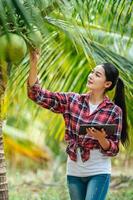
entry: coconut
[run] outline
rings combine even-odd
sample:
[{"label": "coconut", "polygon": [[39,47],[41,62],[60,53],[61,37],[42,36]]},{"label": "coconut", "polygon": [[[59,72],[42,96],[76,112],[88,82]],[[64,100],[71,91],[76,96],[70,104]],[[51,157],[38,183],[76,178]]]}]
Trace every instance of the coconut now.
[{"label": "coconut", "polygon": [[41,32],[36,28],[38,27],[34,27],[33,30],[28,33],[27,36],[29,40],[30,45],[34,47],[35,48],[40,48],[41,45],[43,40],[42,37]]},{"label": "coconut", "polygon": [[4,60],[5,62],[6,59],[6,55],[7,57],[6,53],[7,55],[7,37],[6,39],[5,35],[4,35],[0,37],[0,60]]},{"label": "coconut", "polygon": [[4,60],[8,62],[10,62],[14,64],[18,64],[25,56],[27,51],[27,47],[25,41],[22,37],[18,35],[13,33],[9,33],[8,35],[2,35],[0,38],[0,59]]}]

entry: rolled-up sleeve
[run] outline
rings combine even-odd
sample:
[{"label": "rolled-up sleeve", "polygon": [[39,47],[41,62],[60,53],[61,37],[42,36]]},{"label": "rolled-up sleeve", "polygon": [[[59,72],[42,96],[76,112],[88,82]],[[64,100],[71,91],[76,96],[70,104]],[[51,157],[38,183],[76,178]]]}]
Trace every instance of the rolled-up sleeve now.
[{"label": "rolled-up sleeve", "polygon": [[112,156],[112,157],[117,155],[119,151],[119,142],[121,137],[122,125],[122,111],[120,108],[118,111],[117,109],[116,115],[114,119],[113,124],[116,124],[116,130],[114,134],[108,138],[109,143],[110,141],[110,146],[108,150],[104,150],[102,147],[100,150],[104,155],[108,156]]},{"label": "rolled-up sleeve", "polygon": [[40,85],[38,80],[37,80],[34,85],[30,87],[28,81],[27,84],[27,89],[28,97],[33,101],[44,108],[48,109],[56,113],[64,113],[68,106],[69,98],[72,94],[73,93],[64,93],[56,92],[52,92],[48,90],[42,89]]}]

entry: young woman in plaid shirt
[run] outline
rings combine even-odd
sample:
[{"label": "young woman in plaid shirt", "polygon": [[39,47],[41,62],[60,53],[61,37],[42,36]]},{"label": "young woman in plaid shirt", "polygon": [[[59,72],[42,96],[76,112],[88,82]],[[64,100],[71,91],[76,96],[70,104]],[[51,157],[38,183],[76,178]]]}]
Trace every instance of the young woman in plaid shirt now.
[{"label": "young woman in plaid shirt", "polygon": [[[95,67],[88,77],[87,86],[91,91],[85,94],[81,94],[70,92],[66,93],[60,92],[52,92],[41,88],[37,76],[37,64],[39,57],[37,50],[30,53],[30,69],[28,81],[28,97],[44,108],[49,109],[54,112],[62,114],[65,122],[65,140],[67,143],[66,151],[68,155],[67,164],[67,181],[71,200],[105,200],[107,192],[109,187],[111,170],[111,157],[116,156],[119,151],[119,141],[121,141],[124,146],[128,141],[126,113],[124,94],[124,86],[122,81],[119,77],[119,73],[116,67],[109,63],[100,64]],[[106,124],[116,124],[116,130],[113,135],[110,135],[103,130],[97,130],[93,128],[87,130],[87,135],[79,135],[79,129],[81,124],[89,124],[87,123]],[[114,99],[114,103],[106,96],[106,92],[113,89],[116,85],[116,90]]]}]

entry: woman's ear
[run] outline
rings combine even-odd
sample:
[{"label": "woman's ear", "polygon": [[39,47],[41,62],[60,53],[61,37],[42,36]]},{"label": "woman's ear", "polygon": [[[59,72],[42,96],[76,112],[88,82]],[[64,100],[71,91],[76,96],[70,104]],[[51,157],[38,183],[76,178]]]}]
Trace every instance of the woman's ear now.
[{"label": "woman's ear", "polygon": [[112,84],[112,82],[110,81],[106,81],[105,84],[105,88],[108,89]]}]

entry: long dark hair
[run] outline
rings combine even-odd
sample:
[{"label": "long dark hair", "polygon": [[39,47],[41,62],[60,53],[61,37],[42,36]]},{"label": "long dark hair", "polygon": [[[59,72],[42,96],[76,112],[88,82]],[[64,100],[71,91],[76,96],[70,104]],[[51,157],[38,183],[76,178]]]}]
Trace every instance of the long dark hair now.
[{"label": "long dark hair", "polygon": [[110,87],[109,87],[106,91],[112,90],[116,85],[115,94],[113,100],[115,104],[119,106],[122,110],[122,126],[121,139],[121,144],[122,142],[123,146],[127,146],[129,142],[129,140],[127,128],[127,112],[126,108],[125,97],[124,84],[121,78],[119,78],[119,72],[118,70],[113,64],[109,63],[103,63],[102,66],[104,68],[106,79],[107,81],[111,81],[112,83]]}]

